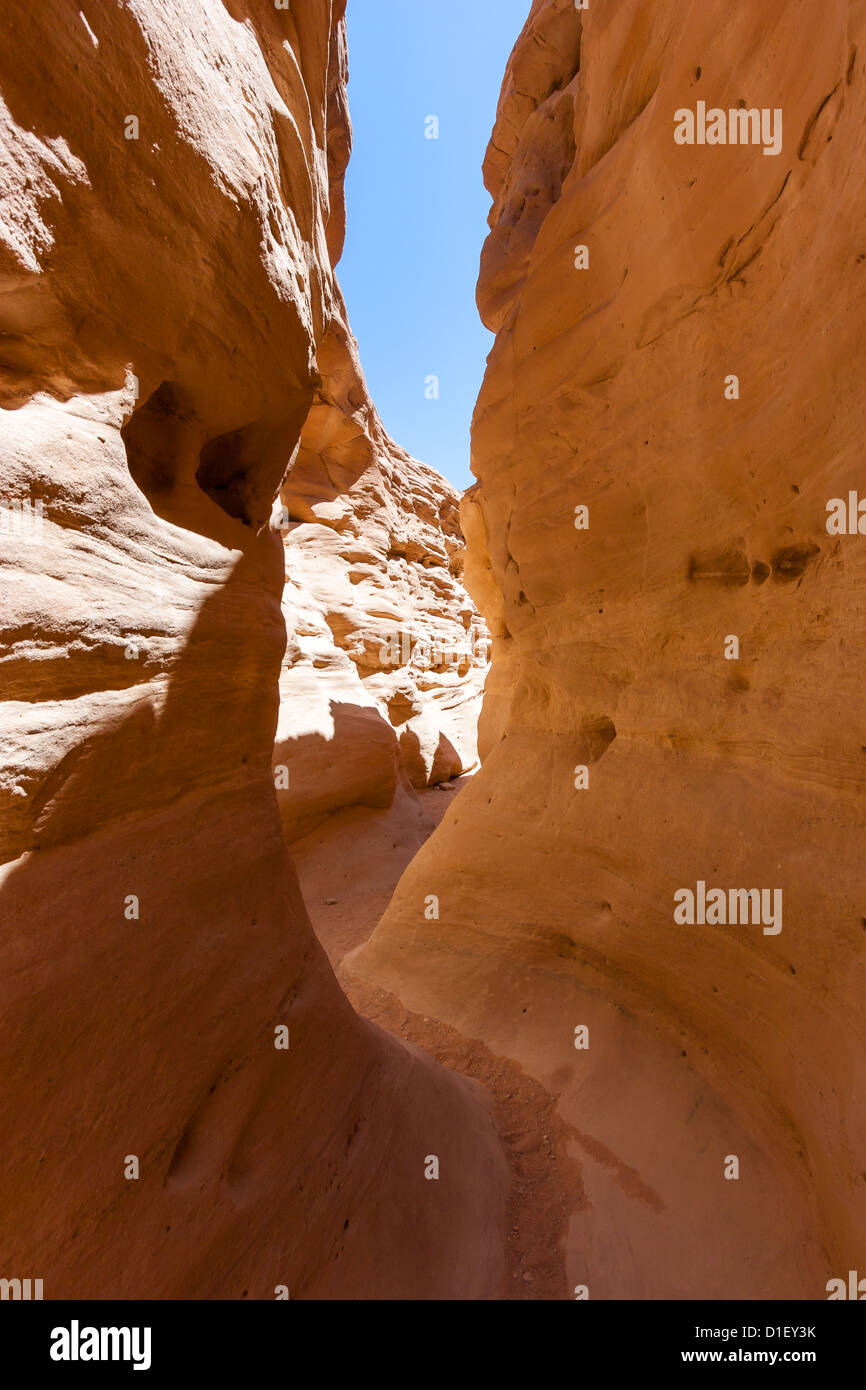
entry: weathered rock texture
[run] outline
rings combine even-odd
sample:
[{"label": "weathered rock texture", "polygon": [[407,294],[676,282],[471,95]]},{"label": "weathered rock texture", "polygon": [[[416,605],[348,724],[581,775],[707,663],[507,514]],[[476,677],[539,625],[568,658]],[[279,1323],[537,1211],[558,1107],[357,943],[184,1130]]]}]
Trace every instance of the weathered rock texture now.
[{"label": "weathered rock texture", "polygon": [[[280,11],[269,1],[131,0],[103,6],[85,0],[82,9],[38,2],[2,10],[0,461],[5,512],[31,498],[43,521],[4,538],[2,847],[0,977],[0,1159],[4,1277],[42,1277],[46,1297],[266,1297],[284,1284],[294,1297],[484,1297],[500,1289],[504,1166],[483,1092],[358,1019],[346,1003],[313,936],[285,848],[271,770],[285,629],[280,610],[285,557],[271,508],[289,464],[329,455],[328,398],[347,383],[344,312],[332,271],[343,233],[342,179],[349,146],[342,0],[309,0]],[[346,438],[351,516],[361,517],[388,470],[406,469],[397,489],[425,498],[427,530],[409,540],[445,562],[428,474],[397,456]],[[358,528],[363,561],[340,548],[341,565],[372,564],[368,552],[394,547],[396,502],[383,524]],[[289,538],[290,567],[314,548],[296,529]],[[349,605],[336,599],[326,611],[346,617],[335,645],[349,641]],[[334,510],[314,526],[317,540],[340,533]],[[442,1163],[439,1183],[423,1179],[428,1154]],[[351,432],[351,414],[337,407],[336,429]],[[279,1025],[289,1028],[289,1050],[274,1048]],[[450,499],[441,533],[455,539]]]},{"label": "weathered rock texture", "polygon": [[[862,421],[864,71],[866,10],[860,2],[679,5],[672,0],[592,0],[583,14],[568,0],[536,0],[508,67],[485,174],[494,202],[478,291],[482,314],[497,336],[474,422],[475,488],[465,504],[468,582],[496,638],[481,728],[483,767],[403,877],[389,913],[353,967],[423,1015],[432,1015],[520,1064],[556,1098],[583,1170],[566,1239],[568,1286],[588,1284],[591,1297],[825,1297],[826,1280],[862,1266],[866,1223],[866,1117],[859,1097],[866,1066],[863,1014],[866,905],[862,884],[866,763],[863,729],[865,539],[826,533],[826,502],[863,486]],[[674,144],[674,112],[701,99],[711,106],[783,109],[783,151]],[[697,885],[783,889],[783,927],[675,925],[674,892]],[[428,894],[440,897],[439,922],[424,920]],[[724,1180],[727,1155],[739,1156],[740,1180]],[[589,507],[589,530],[575,529],[575,507]],[[739,636],[740,660],[723,658],[729,636]],[[740,399],[724,398],[728,375],[739,376]],[[577,1026],[589,1026],[589,1050],[574,1048]],[[589,789],[575,789],[576,767],[589,767]],[[578,245],[589,247],[589,269],[574,267]]]},{"label": "weathered rock texture", "polygon": [[274,758],[281,814],[289,840],[305,834],[331,812],[350,805],[389,806],[401,781],[420,788],[453,778],[477,765],[477,726],[489,647],[485,626],[461,582],[464,546],[459,518],[459,495],[437,473],[406,454],[387,436],[369,399],[349,329],[331,323],[322,381],[302,432],[297,456],[282,490],[286,577],[283,607],[289,637],[280,682],[280,715]]}]

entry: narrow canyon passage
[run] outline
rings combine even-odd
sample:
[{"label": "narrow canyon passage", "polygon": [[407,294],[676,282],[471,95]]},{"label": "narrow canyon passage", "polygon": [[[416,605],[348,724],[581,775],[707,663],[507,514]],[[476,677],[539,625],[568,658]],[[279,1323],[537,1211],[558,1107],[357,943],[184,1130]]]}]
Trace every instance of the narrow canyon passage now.
[{"label": "narrow canyon passage", "polygon": [[355,808],[331,815],[318,829],[291,846],[310,920],[352,1005],[360,1014],[457,1072],[482,1084],[492,1099],[499,1138],[510,1171],[505,1238],[505,1280],[497,1296],[507,1298],[559,1299],[570,1296],[562,1247],[570,1214],[585,1207],[580,1168],[569,1152],[569,1141],[576,1136],[556,1112],[554,1096],[506,1056],[496,1056],[479,1038],[469,1037],[438,1019],[408,1011],[395,994],[358,979],[342,962],[369,939],[405,870],[450,809],[450,803],[472,780],[468,777],[413,796],[404,792],[387,811]]},{"label": "narrow canyon passage", "polygon": [[0,1278],[39,1277],[55,1299],[823,1299],[831,1279],[862,1267],[866,1221],[864,974],[863,552],[858,497],[861,463],[866,8],[856,0],[682,6],[671,0],[532,0],[508,65],[482,176],[492,199],[477,305],[495,339],[472,425],[473,487],[463,494],[389,436],[371,399],[337,275],[346,227],[344,180],[351,149],[344,0],[128,0],[74,10],[43,1],[0,14],[0,461],[3,537],[0,829]]}]

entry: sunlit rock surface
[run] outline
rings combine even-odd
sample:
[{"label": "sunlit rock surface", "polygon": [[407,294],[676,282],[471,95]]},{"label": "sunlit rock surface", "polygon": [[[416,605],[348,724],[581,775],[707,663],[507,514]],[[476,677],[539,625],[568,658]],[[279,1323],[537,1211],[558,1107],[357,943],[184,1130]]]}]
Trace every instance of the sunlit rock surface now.
[{"label": "sunlit rock surface", "polygon": [[[0,459],[3,525],[2,877],[0,881],[0,1185],[4,1214],[2,1276],[42,1278],[45,1298],[260,1298],[489,1297],[501,1289],[505,1169],[485,1093],[354,1015],[313,936],[285,844],[271,767],[286,630],[281,608],[286,562],[305,547],[296,529],[283,542],[277,493],[302,444],[346,324],[333,270],[343,234],[342,180],[349,146],[343,4],[310,0],[284,11],[265,1],[130,0],[110,5],[85,2],[82,9],[42,3],[6,7],[0,17]],[[409,464],[397,488],[431,497],[424,470]],[[440,1159],[439,1182],[424,1179],[430,1154]]]},{"label": "sunlit rock surface", "polygon": [[400,783],[420,788],[447,781],[477,766],[477,724],[489,657],[488,631],[462,583],[464,544],[459,518],[459,495],[440,475],[403,452],[386,434],[370,401],[352,338],[334,326],[329,335],[323,379],[301,436],[298,452],[282,490],[281,522],[285,538],[286,585],[283,603],[288,639],[280,681],[280,715],[273,759],[281,813],[289,840],[306,833],[331,812],[352,805],[389,807]]},{"label": "sunlit rock surface", "polygon": [[[582,14],[567,0],[536,0],[509,64],[485,172],[494,204],[478,290],[482,314],[497,336],[475,416],[473,450],[478,485],[464,504],[468,584],[496,639],[481,728],[482,769],[404,875],[391,908],[354,970],[520,1065],[554,1097],[582,1171],[571,1190],[563,1296],[584,1285],[592,1298],[824,1298],[827,1279],[861,1267],[866,1223],[863,996],[866,911],[862,885],[866,744],[862,729],[866,539],[827,533],[827,501],[863,489],[861,352],[864,311],[864,8],[858,4],[676,4],[667,0],[593,0]],[[675,143],[675,113],[698,105],[783,112],[782,149]],[[781,921],[729,925],[677,923],[675,893],[709,888],[783,890]],[[439,896],[439,920],[424,917],[428,896]]]}]

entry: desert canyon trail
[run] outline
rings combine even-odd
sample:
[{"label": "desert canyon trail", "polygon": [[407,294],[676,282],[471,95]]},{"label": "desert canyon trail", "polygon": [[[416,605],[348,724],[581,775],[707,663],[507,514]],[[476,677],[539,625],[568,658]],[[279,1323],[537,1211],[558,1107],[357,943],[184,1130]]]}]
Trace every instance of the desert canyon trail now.
[{"label": "desert canyon trail", "polygon": [[[588,0],[533,0],[507,68],[483,175],[493,202],[477,304],[495,338],[472,428],[473,487],[464,496],[388,436],[371,401],[336,273],[345,233],[344,177],[351,150],[344,0],[81,0],[35,0],[0,12],[0,500],[3,504],[0,823],[0,1200],[4,1265],[42,1274],[47,1298],[268,1299],[283,1285],[298,1299],[821,1299],[829,1278],[866,1262],[866,888],[864,535],[829,530],[828,501],[864,490],[861,344],[866,306],[866,0]],[[699,106],[784,113],[781,148],[676,142],[674,114]],[[776,921],[677,920],[676,894],[705,887],[780,893]]]}]

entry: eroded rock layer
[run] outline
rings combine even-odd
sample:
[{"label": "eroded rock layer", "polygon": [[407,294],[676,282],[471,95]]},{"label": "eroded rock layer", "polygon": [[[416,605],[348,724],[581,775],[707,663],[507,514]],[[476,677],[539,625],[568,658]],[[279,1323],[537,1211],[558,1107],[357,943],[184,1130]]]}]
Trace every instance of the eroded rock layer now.
[{"label": "eroded rock layer", "polygon": [[[508,67],[485,173],[494,204],[478,292],[483,316],[497,336],[474,421],[475,488],[466,501],[467,581],[496,639],[481,728],[483,768],[404,875],[388,915],[353,964],[359,975],[523,1066],[556,1100],[581,1165],[567,1241],[567,1290],[586,1285],[592,1298],[824,1298],[827,1280],[862,1266],[866,1221],[866,1116],[858,1098],[864,1071],[864,745],[862,721],[866,539],[827,531],[827,502],[863,489],[861,352],[864,311],[864,8],[859,2],[683,5],[665,0],[536,0]],[[780,152],[756,143],[676,143],[676,114],[721,109],[782,116]],[[677,893],[721,889],[781,891],[781,913],[742,923],[676,921]]]},{"label": "eroded rock layer", "polygon": [[[3,539],[3,732],[0,987],[0,1168],[4,1209],[2,1277],[40,1277],[46,1297],[305,1297],[486,1297],[500,1288],[505,1169],[484,1093],[360,1020],[347,1005],[313,936],[284,843],[271,769],[285,631],[280,607],[286,569],[274,498],[307,433],[324,447],[310,420],[339,367],[345,315],[332,272],[343,234],[342,180],[349,146],[342,0],[307,0],[284,11],[268,1],[132,0],[102,6],[85,1],[81,9],[45,3],[6,7],[1,16],[0,414]],[[348,443],[354,516],[374,497],[381,465]],[[434,505],[427,474],[407,462],[400,486]],[[435,502],[447,515],[438,535],[455,537],[452,500]],[[425,541],[447,573],[448,544]],[[439,1158],[440,1181],[424,1180],[430,1154]]]},{"label": "eroded rock layer", "polygon": [[319,387],[282,493],[286,572],[283,607],[288,636],[280,683],[280,716],[274,752],[275,776],[284,828],[290,841],[308,832],[330,812],[352,805],[389,806],[400,782],[419,788],[447,781],[477,765],[477,723],[489,656],[488,632],[462,582],[464,545],[459,518],[459,495],[439,474],[407,455],[387,435],[369,398],[352,337],[335,319],[330,330]]}]

